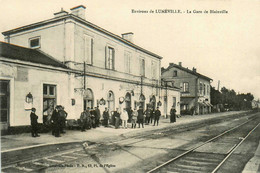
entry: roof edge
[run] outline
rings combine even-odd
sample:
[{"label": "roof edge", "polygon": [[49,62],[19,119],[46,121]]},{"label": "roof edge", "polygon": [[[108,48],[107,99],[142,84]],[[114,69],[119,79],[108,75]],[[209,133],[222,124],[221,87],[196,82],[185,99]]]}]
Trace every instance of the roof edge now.
[{"label": "roof edge", "polygon": [[178,65],[173,63],[174,64],[170,65],[165,69],[164,70],[163,72],[168,71],[170,68],[175,67],[181,70],[183,70],[187,72],[196,76],[198,76],[202,78],[206,79],[210,81],[212,81],[214,80],[210,78],[197,72],[195,72],[191,70]]},{"label": "roof edge", "polygon": [[141,47],[119,36],[92,23],[86,20],[72,14],[69,14],[62,16],[44,20],[42,21],[27,25],[13,29],[2,32],[3,35],[6,36],[13,34],[29,29],[34,28],[51,23],[68,18],[71,18],[88,26],[112,37],[128,45],[146,53],[159,59],[163,59],[163,57],[156,54]]}]

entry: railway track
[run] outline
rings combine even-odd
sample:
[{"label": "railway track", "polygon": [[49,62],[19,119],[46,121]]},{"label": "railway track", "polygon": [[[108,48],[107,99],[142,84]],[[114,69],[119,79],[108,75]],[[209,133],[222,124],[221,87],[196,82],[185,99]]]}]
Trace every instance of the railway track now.
[{"label": "railway track", "polygon": [[[99,147],[101,147],[105,145],[109,147],[110,146],[116,145],[117,146],[127,144],[125,145],[129,145],[147,140],[142,137],[154,136],[155,134],[154,132],[159,130],[154,130],[156,131],[153,131],[148,134],[143,135],[143,134],[138,135],[126,139],[122,139],[106,143],[99,143],[97,144],[93,143],[92,145],[88,146],[89,151],[91,151],[91,153],[87,153],[84,149],[80,148],[78,148],[66,151],[67,152],[54,153],[50,155],[35,159],[19,160],[16,161],[5,165],[2,165],[2,169],[1,167],[2,172],[37,172],[43,170],[50,167],[59,167],[60,165],[71,166],[65,164],[73,161],[87,157],[91,157],[94,156],[95,158],[95,153],[98,153]],[[171,134],[173,130],[171,129],[165,129],[167,128],[158,131],[165,136]],[[255,115],[250,115],[247,122],[252,121],[255,117]],[[195,129],[200,125],[198,124],[193,125],[195,126],[190,126],[189,129]],[[211,124],[220,123],[220,120],[215,120],[210,123]],[[182,130],[186,127],[181,127]],[[131,142],[129,144],[129,141],[133,141]],[[190,158],[188,157],[188,159],[192,159]],[[214,159],[218,159],[220,158],[216,158]],[[205,142],[208,143],[209,141]]]},{"label": "railway track", "polygon": [[[236,150],[250,135],[259,125],[259,123],[252,128],[247,130],[246,134],[242,138],[239,133],[236,133],[236,129],[237,130],[252,120],[249,120],[220,134],[193,148],[167,161],[148,171],[146,173],[161,172],[171,172],[178,173],[176,172],[185,173],[210,173],[208,172],[214,173],[218,171],[218,170]],[[221,144],[226,142],[233,143],[231,147],[227,149],[226,153],[218,153],[216,150],[219,144],[221,148]],[[232,138],[230,137],[231,133],[234,133]],[[211,144],[214,147],[210,147]]]},{"label": "railway track", "polygon": [[[19,172],[37,172],[41,170],[45,169],[49,167],[58,167],[63,165],[67,163],[68,162],[86,157],[87,157],[94,153],[87,153],[82,149],[75,149],[77,150],[72,150],[65,152],[60,153],[58,154],[56,153],[52,155],[41,158],[36,159],[27,161],[19,161],[15,163],[11,164],[7,166],[2,167],[2,171],[3,173],[6,172],[14,173]],[[93,145],[89,147],[89,149],[94,148],[95,148],[95,145]],[[68,166],[70,165],[66,165],[64,166]]]}]

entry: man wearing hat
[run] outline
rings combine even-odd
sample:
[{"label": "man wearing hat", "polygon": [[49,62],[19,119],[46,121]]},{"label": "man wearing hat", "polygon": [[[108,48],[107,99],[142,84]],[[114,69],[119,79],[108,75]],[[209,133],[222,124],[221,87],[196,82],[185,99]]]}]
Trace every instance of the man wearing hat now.
[{"label": "man wearing hat", "polygon": [[56,137],[60,137],[60,121],[59,110],[60,106],[58,106],[60,105],[56,106],[52,114],[51,120],[53,123],[52,135],[54,135]]},{"label": "man wearing hat", "polygon": [[33,108],[32,107],[30,116],[31,124],[31,131],[32,137],[39,137],[38,132],[38,126],[37,128],[38,124],[38,121],[37,123],[38,116],[35,114],[36,110],[37,109]]},{"label": "man wearing hat", "polygon": [[156,123],[157,121],[157,125],[158,127],[160,117],[161,115],[161,113],[158,106],[157,109],[155,111],[154,116],[155,114],[154,121],[154,127]]}]

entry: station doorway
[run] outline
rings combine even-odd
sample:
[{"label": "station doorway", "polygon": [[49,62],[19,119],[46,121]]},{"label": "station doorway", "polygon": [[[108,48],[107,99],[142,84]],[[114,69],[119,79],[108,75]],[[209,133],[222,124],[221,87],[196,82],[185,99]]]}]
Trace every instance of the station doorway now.
[{"label": "station doorway", "polygon": [[90,108],[93,108],[94,104],[94,97],[93,93],[91,89],[87,89],[84,95],[83,100],[83,110],[87,110],[88,106]]},{"label": "station doorway", "polygon": [[8,80],[0,80],[0,114],[1,132],[7,130],[10,124],[10,81]]}]

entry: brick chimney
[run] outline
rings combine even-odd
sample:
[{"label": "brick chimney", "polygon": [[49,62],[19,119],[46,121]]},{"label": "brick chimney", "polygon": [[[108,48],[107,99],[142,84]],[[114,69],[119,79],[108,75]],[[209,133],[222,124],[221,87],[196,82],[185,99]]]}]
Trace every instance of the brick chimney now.
[{"label": "brick chimney", "polygon": [[64,11],[62,7],[60,12],[58,12],[54,13],[54,16],[57,17],[63,16],[68,14],[68,12]]},{"label": "brick chimney", "polygon": [[194,72],[196,72],[196,68],[194,66],[192,70]]},{"label": "brick chimney", "polygon": [[173,63],[169,63],[169,66],[173,66],[175,64]]},{"label": "brick chimney", "polygon": [[183,67],[182,66],[182,62],[179,62],[179,66]]},{"label": "brick chimney", "polygon": [[79,17],[83,19],[85,19],[85,11],[86,7],[82,5],[81,5],[74,7],[69,10],[71,10],[71,14],[72,14]]},{"label": "brick chimney", "polygon": [[135,35],[131,32],[127,32],[129,33],[125,33],[121,34],[123,39],[127,39],[125,40],[129,41],[133,43],[133,35]]}]

